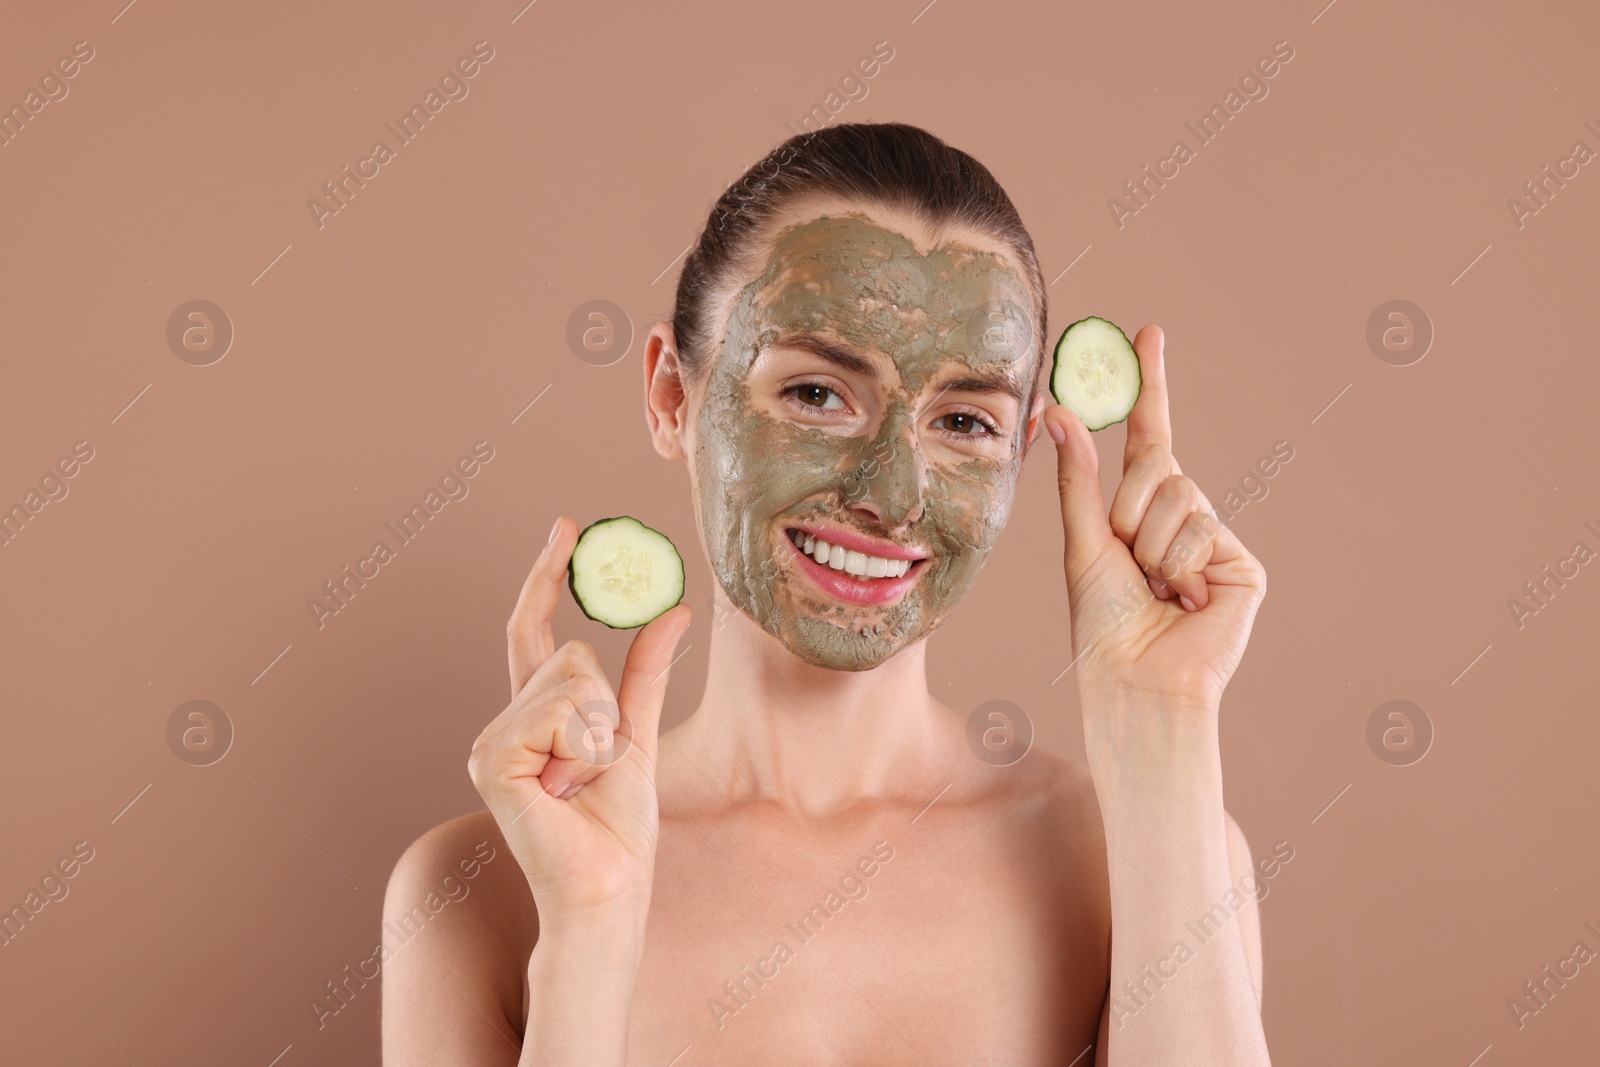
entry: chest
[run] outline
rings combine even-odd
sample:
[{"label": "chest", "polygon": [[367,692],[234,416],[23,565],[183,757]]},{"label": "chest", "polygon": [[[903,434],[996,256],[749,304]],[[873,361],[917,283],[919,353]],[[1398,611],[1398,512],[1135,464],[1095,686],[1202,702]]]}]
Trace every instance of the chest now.
[{"label": "chest", "polygon": [[1093,1038],[1106,988],[1108,920],[1102,859],[1028,849],[1007,833],[930,822],[925,827],[870,828],[824,837],[718,834],[719,827],[663,826],[646,946],[632,1009],[630,1059],[677,1067],[758,1062],[765,1064],[1020,1064],[1069,1062]]}]

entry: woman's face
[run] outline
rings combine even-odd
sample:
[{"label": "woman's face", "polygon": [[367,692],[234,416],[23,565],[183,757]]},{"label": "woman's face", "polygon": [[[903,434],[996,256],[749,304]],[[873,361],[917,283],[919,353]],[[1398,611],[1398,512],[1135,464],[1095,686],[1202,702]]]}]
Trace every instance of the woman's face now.
[{"label": "woman's face", "polygon": [[[807,663],[852,672],[874,667],[935,629],[970,589],[1008,516],[1026,442],[1036,364],[1032,297],[1025,277],[1001,246],[979,237],[921,248],[875,210],[843,208],[809,214],[781,231],[763,271],[735,294],[723,336],[691,419],[691,470],[712,569],[731,602]],[[853,548],[842,569],[815,561],[817,541]],[[796,543],[795,530],[812,538],[812,556]]]}]

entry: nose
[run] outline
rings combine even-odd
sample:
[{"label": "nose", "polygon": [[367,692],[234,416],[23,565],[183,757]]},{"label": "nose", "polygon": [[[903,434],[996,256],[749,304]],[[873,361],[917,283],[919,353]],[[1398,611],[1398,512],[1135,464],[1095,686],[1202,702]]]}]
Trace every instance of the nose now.
[{"label": "nose", "polygon": [[902,405],[897,405],[885,414],[879,433],[871,440],[870,449],[846,475],[845,502],[848,507],[871,515],[881,527],[893,530],[917,521],[923,513],[924,470],[911,413]]}]

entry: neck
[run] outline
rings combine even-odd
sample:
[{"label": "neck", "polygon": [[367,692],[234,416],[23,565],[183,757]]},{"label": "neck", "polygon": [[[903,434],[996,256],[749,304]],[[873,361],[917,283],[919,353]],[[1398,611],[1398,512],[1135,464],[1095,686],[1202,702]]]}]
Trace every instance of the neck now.
[{"label": "neck", "polygon": [[835,671],[802,661],[743,613],[729,606],[712,632],[706,688],[698,709],[679,729],[704,786],[725,798],[765,799],[813,818],[840,812],[862,798],[915,796],[949,740],[948,714],[929,694],[926,678],[925,637],[869,671]]}]

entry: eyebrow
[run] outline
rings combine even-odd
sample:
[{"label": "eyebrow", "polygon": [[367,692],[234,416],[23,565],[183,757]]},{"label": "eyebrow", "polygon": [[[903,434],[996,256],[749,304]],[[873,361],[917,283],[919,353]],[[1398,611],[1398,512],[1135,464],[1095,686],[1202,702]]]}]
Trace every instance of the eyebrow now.
[{"label": "eyebrow", "polygon": [[1021,388],[1008,376],[994,376],[966,375],[950,381],[941,389],[940,394],[951,391],[984,394],[1002,394],[1013,398],[1019,405],[1023,404],[1023,396]]},{"label": "eyebrow", "polygon": [[[799,334],[774,340],[772,346],[790,347],[808,352],[843,369],[874,379],[878,377],[877,364],[848,347],[811,334]],[[1021,387],[1008,375],[990,375],[966,374],[948,382],[940,389],[938,396],[951,391],[984,394],[1000,394],[1012,397],[1020,406],[1025,402]]]},{"label": "eyebrow", "polygon": [[811,334],[799,334],[781,338],[773,342],[774,347],[782,346],[806,351],[842,368],[864,376],[874,378],[878,377],[876,365],[870,360],[847,347]]}]

